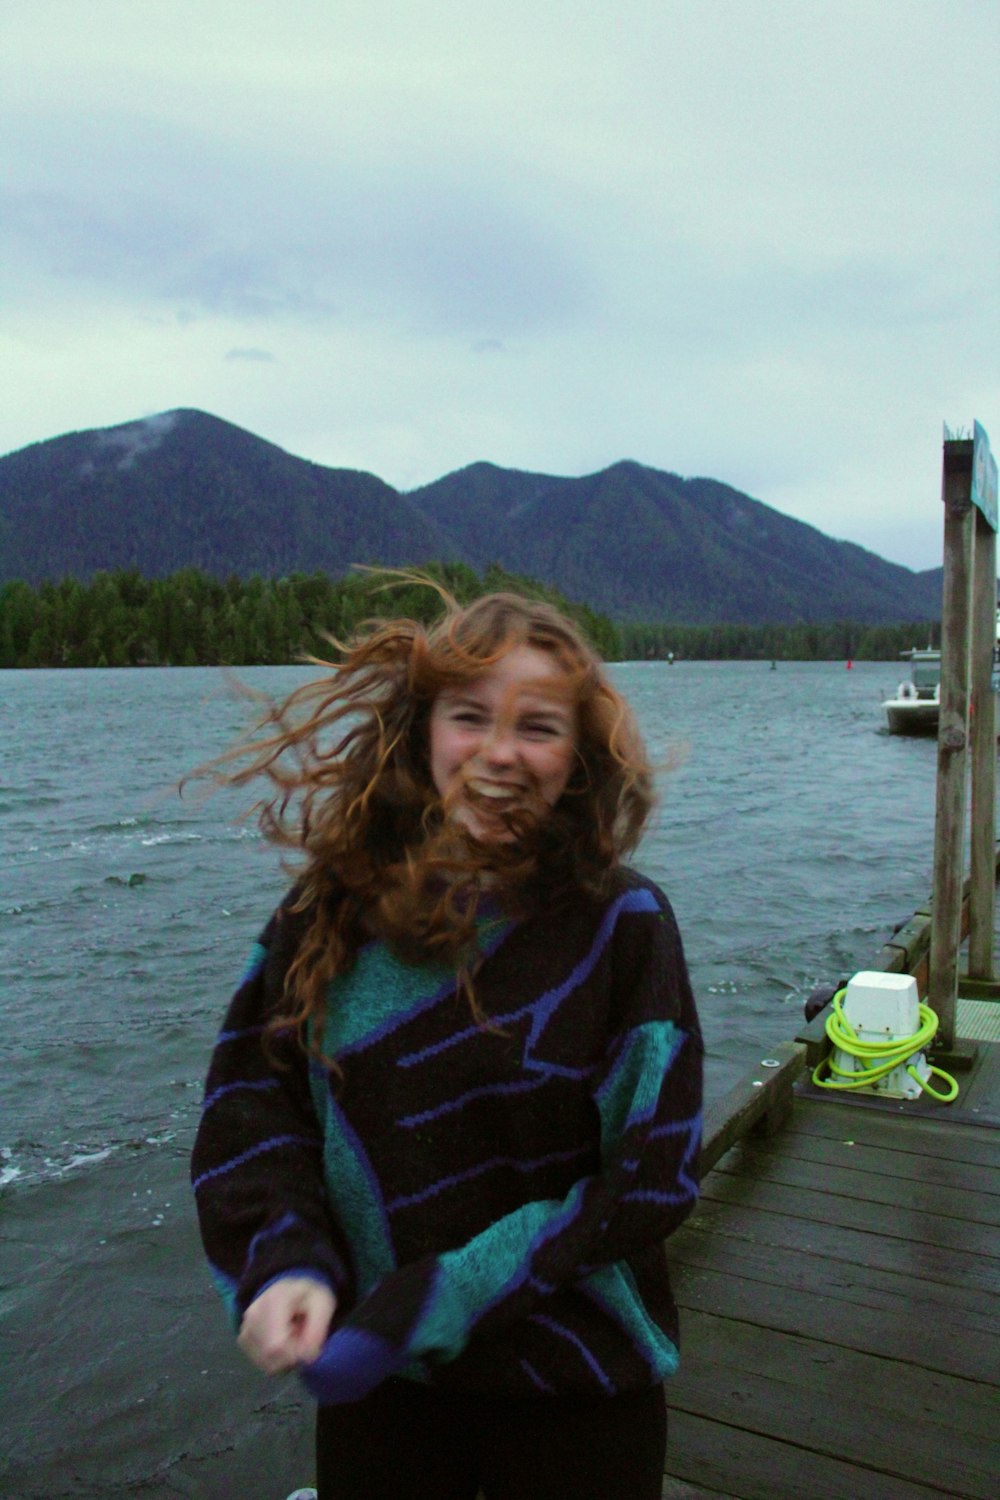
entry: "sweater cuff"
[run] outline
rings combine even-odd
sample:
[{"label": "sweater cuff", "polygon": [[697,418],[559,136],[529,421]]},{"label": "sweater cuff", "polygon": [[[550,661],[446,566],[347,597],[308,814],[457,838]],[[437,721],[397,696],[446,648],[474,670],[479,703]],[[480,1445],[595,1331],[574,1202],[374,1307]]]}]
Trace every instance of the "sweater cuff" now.
[{"label": "sweater cuff", "polygon": [[326,1287],[334,1297],[338,1298],[338,1290],[332,1279],[328,1275],[312,1266],[295,1266],[277,1273],[255,1290],[251,1302],[256,1300],[272,1286],[286,1279],[296,1278],[312,1280]]},{"label": "sweater cuff", "polygon": [[327,1285],[342,1306],[347,1301],[351,1278],[349,1270],[331,1245],[295,1215],[289,1213],[274,1226],[259,1233],[250,1244],[244,1268],[236,1289],[235,1312],[240,1320],[248,1307],[267,1286],[290,1275],[307,1275]]},{"label": "sweater cuff", "polygon": [[360,1401],[386,1379],[399,1371],[408,1361],[407,1355],[370,1330],[346,1326],[331,1334],[316,1361],[300,1368],[300,1375],[308,1391],[322,1406]]}]

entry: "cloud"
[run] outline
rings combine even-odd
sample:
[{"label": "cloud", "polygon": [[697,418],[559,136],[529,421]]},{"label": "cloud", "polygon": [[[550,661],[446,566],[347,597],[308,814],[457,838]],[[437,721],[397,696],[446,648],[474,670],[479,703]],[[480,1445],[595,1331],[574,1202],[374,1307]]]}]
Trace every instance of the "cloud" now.
[{"label": "cloud", "polygon": [[264,349],[251,347],[249,348],[232,348],[226,352],[225,357],[227,361],[258,363],[276,363],[276,356],[271,352]]},{"label": "cloud", "polygon": [[[997,156],[997,83],[982,63],[1000,42],[1000,12],[975,0],[923,0],[914,26],[911,0],[635,0],[469,7],[463,0],[371,0],[323,8],[309,1],[174,0],[154,32],[141,9],[120,0],[37,0],[14,16],[0,61],[0,252],[6,272],[0,351],[13,388],[0,413],[0,447],[154,410],[200,406],[315,460],[370,469],[395,484],[418,484],[475,459],[577,475],[626,456],[665,469],[716,476],[829,531],[925,566],[935,563],[938,523],[934,456],[942,418],[983,421],[1000,443],[995,247],[1000,227],[988,169]],[[280,347],[280,379],[248,380],[238,366],[273,361]]]},{"label": "cloud", "polygon": [[[500,146],[486,159],[460,144],[437,156],[434,142],[399,148],[393,143],[367,140],[357,156],[340,148],[332,159],[302,153],[300,141],[267,137],[244,151],[189,122],[152,118],[145,110],[104,107],[82,119],[65,109],[21,111],[17,129],[28,132],[36,146],[3,206],[0,228],[8,265],[31,266],[30,296],[40,267],[58,287],[116,299],[143,298],[171,306],[180,317],[216,316],[237,321],[322,321],[338,316],[391,322],[408,334],[446,330],[477,337],[563,325],[586,313],[589,281],[585,243],[539,211],[508,148]],[[72,140],[72,164],[66,160],[66,142]],[[590,215],[578,204],[577,219]]]},{"label": "cloud", "polygon": [[95,434],[96,449],[114,450],[119,454],[116,465],[119,470],[130,469],[137,458],[156,450],[176,424],[179,414],[175,412],[155,414],[131,423],[100,431]]}]

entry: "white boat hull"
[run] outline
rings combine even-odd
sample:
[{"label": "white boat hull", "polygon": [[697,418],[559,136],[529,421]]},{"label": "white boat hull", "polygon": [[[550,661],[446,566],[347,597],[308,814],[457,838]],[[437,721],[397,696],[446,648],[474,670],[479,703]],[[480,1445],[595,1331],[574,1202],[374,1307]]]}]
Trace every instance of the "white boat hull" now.
[{"label": "white boat hull", "polygon": [[927,735],[937,733],[939,718],[939,702],[935,699],[921,699],[913,697],[886,700],[883,705],[886,711],[889,732],[894,734]]}]

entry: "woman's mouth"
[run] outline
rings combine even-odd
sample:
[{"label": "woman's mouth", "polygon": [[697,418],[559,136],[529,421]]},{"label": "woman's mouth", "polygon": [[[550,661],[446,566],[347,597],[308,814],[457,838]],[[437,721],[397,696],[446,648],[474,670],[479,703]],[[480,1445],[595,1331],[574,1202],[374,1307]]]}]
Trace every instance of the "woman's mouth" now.
[{"label": "woman's mouth", "polygon": [[524,788],[517,784],[501,783],[483,780],[478,778],[469,778],[465,784],[465,789],[475,796],[495,801],[512,801],[523,795]]}]

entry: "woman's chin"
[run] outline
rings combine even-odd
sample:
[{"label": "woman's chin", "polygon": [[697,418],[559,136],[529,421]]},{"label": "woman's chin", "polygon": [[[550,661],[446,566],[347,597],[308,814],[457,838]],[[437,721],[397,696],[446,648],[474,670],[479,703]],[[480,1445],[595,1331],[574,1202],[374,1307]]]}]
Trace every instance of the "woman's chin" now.
[{"label": "woman's chin", "polygon": [[454,809],[453,818],[476,842],[489,844],[514,842],[515,834],[504,820],[498,815],[490,816],[480,813],[478,809],[465,804],[460,804]]}]

